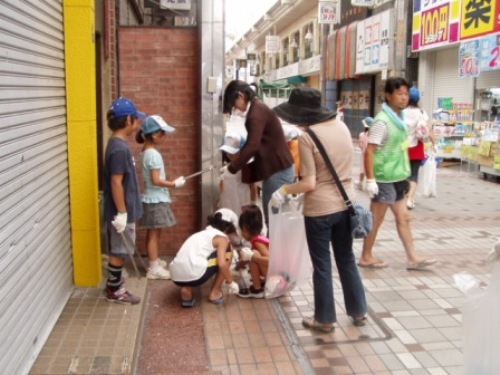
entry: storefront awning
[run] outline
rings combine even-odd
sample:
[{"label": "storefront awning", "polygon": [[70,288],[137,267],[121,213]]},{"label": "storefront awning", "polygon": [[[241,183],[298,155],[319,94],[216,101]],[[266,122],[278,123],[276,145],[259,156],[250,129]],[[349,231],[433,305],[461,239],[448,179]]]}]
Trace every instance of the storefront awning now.
[{"label": "storefront awning", "polygon": [[289,94],[294,87],[287,83],[269,82],[260,79],[258,86],[258,95],[262,100],[265,96],[269,97],[288,98]]},{"label": "storefront awning", "polygon": [[296,76],[290,77],[287,79],[287,81],[289,84],[293,84],[306,83],[307,81],[307,77],[302,76],[298,75],[300,76]]}]

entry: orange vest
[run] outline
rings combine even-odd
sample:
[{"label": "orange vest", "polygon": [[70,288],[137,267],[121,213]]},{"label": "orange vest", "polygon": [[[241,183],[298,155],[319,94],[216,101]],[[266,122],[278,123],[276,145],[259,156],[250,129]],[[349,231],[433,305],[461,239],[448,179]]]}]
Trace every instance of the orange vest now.
[{"label": "orange vest", "polygon": [[287,142],[290,153],[291,153],[294,160],[295,172],[295,176],[297,179],[300,175],[300,165],[298,140],[294,139],[288,142]]}]

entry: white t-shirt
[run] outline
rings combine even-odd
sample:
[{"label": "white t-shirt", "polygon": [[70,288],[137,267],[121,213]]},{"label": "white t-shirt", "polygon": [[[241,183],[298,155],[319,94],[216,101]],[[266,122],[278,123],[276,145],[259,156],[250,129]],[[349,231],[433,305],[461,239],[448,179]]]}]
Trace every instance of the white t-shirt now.
[{"label": "white t-shirt", "polygon": [[207,270],[208,262],[208,257],[216,250],[212,244],[214,237],[219,236],[227,238],[226,234],[208,225],[204,230],[191,235],[183,244],[169,267],[172,280],[179,282],[186,282],[195,281],[201,278]]}]

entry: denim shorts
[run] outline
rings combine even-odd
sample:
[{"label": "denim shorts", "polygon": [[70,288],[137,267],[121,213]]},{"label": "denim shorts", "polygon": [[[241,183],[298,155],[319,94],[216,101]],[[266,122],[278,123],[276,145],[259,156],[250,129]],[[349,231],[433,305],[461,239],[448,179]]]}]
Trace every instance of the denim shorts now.
[{"label": "denim shorts", "polygon": [[143,214],[140,220],[140,226],[145,229],[155,229],[160,228],[171,227],[176,224],[176,220],[172,210],[169,203],[159,202],[161,203],[143,203]]},{"label": "denim shorts", "polygon": [[107,222],[108,246],[107,250],[109,255],[123,258],[127,258],[134,255],[136,234],[135,227],[135,223],[131,223],[126,226],[125,230],[121,233],[117,233],[116,228],[110,223],[112,222]]},{"label": "denim shorts", "polygon": [[377,182],[379,190],[378,194],[372,199],[375,202],[383,203],[388,204],[392,204],[396,202],[405,198],[405,196],[409,190],[409,182],[406,180],[397,182],[389,183],[383,183]]}]

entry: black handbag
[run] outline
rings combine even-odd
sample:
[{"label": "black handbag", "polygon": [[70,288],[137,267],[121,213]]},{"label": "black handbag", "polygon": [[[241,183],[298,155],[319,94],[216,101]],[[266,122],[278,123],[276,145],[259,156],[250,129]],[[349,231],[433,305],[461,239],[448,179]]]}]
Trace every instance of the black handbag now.
[{"label": "black handbag", "polygon": [[333,177],[340,192],[345,202],[350,218],[350,230],[353,237],[357,239],[366,237],[373,227],[373,216],[370,210],[361,203],[358,202],[353,204],[347,195],[345,190],[337,174],[335,169],[328,156],[324,147],[315,133],[308,127],[307,132],[315,143]]}]

